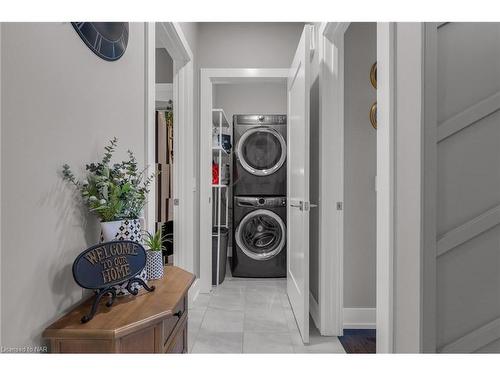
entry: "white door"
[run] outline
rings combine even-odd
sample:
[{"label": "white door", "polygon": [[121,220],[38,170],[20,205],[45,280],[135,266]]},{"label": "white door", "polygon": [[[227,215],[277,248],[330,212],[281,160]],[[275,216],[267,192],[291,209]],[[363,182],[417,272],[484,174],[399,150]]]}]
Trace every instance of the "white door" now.
[{"label": "white door", "polygon": [[309,158],[310,80],[310,58],[312,30],[312,26],[306,25],[297,48],[289,73],[287,82],[288,98],[287,175],[287,236],[288,240],[287,269],[287,292],[296,321],[304,343],[309,343],[309,210],[310,206],[309,197]]}]

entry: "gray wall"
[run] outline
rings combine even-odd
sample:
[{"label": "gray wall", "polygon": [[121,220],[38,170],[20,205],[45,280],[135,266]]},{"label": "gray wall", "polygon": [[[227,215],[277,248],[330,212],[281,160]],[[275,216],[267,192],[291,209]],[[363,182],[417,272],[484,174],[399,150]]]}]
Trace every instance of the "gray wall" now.
[{"label": "gray wall", "polygon": [[215,86],[214,95],[214,107],[224,109],[229,122],[232,123],[232,116],[235,114],[257,113],[270,114],[286,114],[287,110],[287,94],[285,84],[273,83],[247,83],[243,84],[224,84]]},{"label": "gray wall", "polygon": [[[467,127],[438,143],[437,156],[437,235],[439,239],[450,231],[470,221],[476,219],[485,212],[500,205],[500,112],[497,105],[493,111]],[[437,259],[437,345],[439,349],[486,324],[500,318],[500,226],[496,225],[490,229],[452,249]],[[500,23],[449,23],[437,29],[437,115],[439,124],[464,111],[475,113],[471,108],[479,102],[500,92]],[[499,345],[492,345],[484,350],[498,352]]]},{"label": "gray wall", "polygon": [[199,23],[199,68],[288,68],[295,52],[303,27],[304,23]]},{"label": "gray wall", "polygon": [[1,37],[1,121],[2,125],[1,154],[2,188],[1,194],[2,250],[1,258],[2,342],[4,346],[39,345],[42,330],[82,297],[82,292],[72,279],[71,265],[78,253],[98,240],[98,223],[96,218],[85,213],[75,199],[74,189],[62,180],[60,175],[61,165],[67,161],[80,175],[84,163],[95,160],[102,155],[102,149],[109,139],[117,136],[121,146],[117,157],[125,156],[127,147],[133,150],[142,165],[144,155],[144,24],[131,23],[128,48],[123,57],[115,62],[108,62],[99,58],[87,48],[69,23],[3,23]]},{"label": "gray wall", "polygon": [[165,48],[156,48],[155,53],[155,83],[173,83],[173,62],[171,57],[168,53]]},{"label": "gray wall", "polygon": [[376,195],[374,182],[376,173],[376,130],[372,128],[369,118],[370,107],[376,100],[376,91],[372,86],[369,79],[370,68],[376,60],[376,23],[352,23],[345,34],[345,94],[344,103],[345,109],[344,150],[344,307],[375,307],[376,303]]}]

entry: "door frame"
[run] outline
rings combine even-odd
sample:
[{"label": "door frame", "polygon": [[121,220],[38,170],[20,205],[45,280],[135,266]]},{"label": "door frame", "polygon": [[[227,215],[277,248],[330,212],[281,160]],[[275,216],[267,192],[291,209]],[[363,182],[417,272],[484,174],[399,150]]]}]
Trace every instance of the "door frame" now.
[{"label": "door frame", "polygon": [[[394,269],[393,265],[394,251],[394,162],[395,145],[394,113],[394,58],[395,54],[394,35],[394,23],[377,23],[377,53],[378,79],[377,100],[378,104],[377,159],[377,256],[376,267],[377,278],[376,307],[377,353],[389,353],[393,351],[393,311]],[[337,202],[343,202],[343,159],[340,171],[324,161],[320,167],[321,179],[320,198],[321,202],[320,253],[320,330],[322,335],[343,335],[343,211],[337,211]],[[344,39],[349,23],[331,22],[322,25],[319,35],[323,39],[318,44],[320,48],[320,98],[320,127],[322,141],[320,153],[322,160],[331,160],[332,138],[327,134],[341,134],[340,148],[343,146],[344,112]],[[326,244],[337,243],[337,249],[331,250]],[[331,212],[341,212],[332,218]],[[333,185],[335,194],[330,194]],[[332,231],[331,227],[336,227],[338,231]]]},{"label": "door frame", "polygon": [[210,293],[212,286],[211,279],[212,259],[211,255],[212,217],[212,137],[212,125],[213,89],[214,84],[223,84],[253,82],[281,82],[285,84],[288,77],[288,68],[282,69],[278,68],[264,69],[245,68],[239,69],[231,69],[220,68],[216,69],[201,69],[200,84],[200,151],[200,212],[199,216],[200,224],[200,293]]},{"label": "door frame", "polygon": [[[175,162],[173,166],[173,196],[179,203],[174,205],[173,213],[175,222],[174,229],[175,248],[174,255],[174,264],[189,271],[194,273],[194,237],[191,230],[191,225],[194,209],[195,187],[195,181],[194,157],[192,152],[194,131],[193,118],[194,101],[193,82],[193,54],[178,22],[152,22],[145,24],[145,116],[145,164],[151,166],[155,164],[155,47],[160,46],[166,49],[173,61],[173,96],[174,142]],[[153,181],[145,209],[146,225],[148,230],[154,230],[156,206],[156,199],[155,186]],[[197,289],[196,282],[190,290],[190,300],[196,298]]]}]

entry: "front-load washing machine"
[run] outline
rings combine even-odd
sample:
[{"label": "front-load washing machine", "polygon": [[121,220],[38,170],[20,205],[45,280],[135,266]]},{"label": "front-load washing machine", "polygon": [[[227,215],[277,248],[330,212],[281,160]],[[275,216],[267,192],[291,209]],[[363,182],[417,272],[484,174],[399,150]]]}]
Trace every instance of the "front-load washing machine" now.
[{"label": "front-load washing machine", "polygon": [[233,167],[233,196],[286,196],[286,163],[287,149],[286,142],[287,126],[287,115],[234,115],[233,118],[235,147]]},{"label": "front-load washing machine", "polygon": [[232,276],[237,277],[286,277],[286,197],[282,196],[278,197],[241,197],[234,197],[233,219],[234,237],[232,263]]}]

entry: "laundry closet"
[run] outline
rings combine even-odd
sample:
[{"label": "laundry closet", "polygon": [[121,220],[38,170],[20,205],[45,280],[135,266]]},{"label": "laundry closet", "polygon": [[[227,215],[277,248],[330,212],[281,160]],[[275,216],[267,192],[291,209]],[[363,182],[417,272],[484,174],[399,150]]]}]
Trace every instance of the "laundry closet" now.
[{"label": "laundry closet", "polygon": [[[200,216],[200,261],[199,266],[200,292],[211,298],[208,307],[211,313],[238,311],[238,319],[244,316],[244,330],[278,332],[300,336],[300,346],[320,336],[342,336],[343,329],[375,329],[376,265],[376,109],[376,23],[355,23],[344,26],[343,85],[339,85],[335,75],[326,83],[320,79],[327,74],[324,59],[330,57],[320,42],[325,25],[281,25],[267,24],[200,24],[200,134]],[[326,85],[337,85],[343,96],[341,107],[335,102],[322,102],[328,91]],[[331,112],[331,118],[322,117],[325,106],[343,112],[342,120],[338,121],[336,111]],[[339,132],[332,137],[332,127]],[[367,339],[374,338],[374,330]]]},{"label": "laundry closet", "polygon": [[250,82],[240,83],[221,83],[213,86],[213,166],[212,170],[213,194],[213,247],[217,249],[212,258],[212,265],[219,264],[215,269],[212,280],[215,286],[223,282],[225,273],[234,277],[257,278],[286,276],[286,175],[287,95],[285,82]]}]

